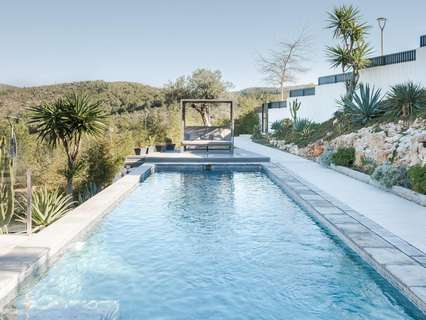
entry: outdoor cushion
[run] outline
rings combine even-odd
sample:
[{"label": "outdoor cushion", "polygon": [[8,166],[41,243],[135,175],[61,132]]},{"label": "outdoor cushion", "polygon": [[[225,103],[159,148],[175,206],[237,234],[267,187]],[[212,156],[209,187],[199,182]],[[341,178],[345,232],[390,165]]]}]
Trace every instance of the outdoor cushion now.
[{"label": "outdoor cushion", "polygon": [[189,140],[185,140],[181,142],[183,143],[181,144],[186,145],[202,146],[213,145],[232,145],[232,142],[230,141],[216,140],[193,140],[187,141]]}]

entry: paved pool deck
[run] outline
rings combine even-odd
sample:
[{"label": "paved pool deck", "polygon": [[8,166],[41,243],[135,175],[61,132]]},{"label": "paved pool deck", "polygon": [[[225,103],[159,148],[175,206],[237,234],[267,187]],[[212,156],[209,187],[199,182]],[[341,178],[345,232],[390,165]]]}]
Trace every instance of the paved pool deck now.
[{"label": "paved pool deck", "polygon": [[368,218],[422,251],[426,253],[426,208],[417,204],[368,184],[359,181],[327,168],[323,167],[317,163],[274,148],[252,142],[249,136],[242,136],[234,138],[237,147],[262,155],[270,157],[272,162],[280,165],[292,173],[298,176],[319,189],[331,195],[338,200],[344,203],[364,216]]}]

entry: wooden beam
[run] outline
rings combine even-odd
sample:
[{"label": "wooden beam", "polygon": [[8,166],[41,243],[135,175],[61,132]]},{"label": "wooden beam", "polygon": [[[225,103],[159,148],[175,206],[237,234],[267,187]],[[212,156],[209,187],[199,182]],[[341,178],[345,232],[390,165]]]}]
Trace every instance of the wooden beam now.
[{"label": "wooden beam", "polygon": [[233,100],[223,99],[183,99],[182,98],[181,103],[187,104],[185,103],[213,103],[217,104],[222,103],[226,103],[230,104],[233,103]]},{"label": "wooden beam", "polygon": [[181,100],[182,117],[182,141],[185,140],[185,134],[186,120],[186,116],[185,103]]}]

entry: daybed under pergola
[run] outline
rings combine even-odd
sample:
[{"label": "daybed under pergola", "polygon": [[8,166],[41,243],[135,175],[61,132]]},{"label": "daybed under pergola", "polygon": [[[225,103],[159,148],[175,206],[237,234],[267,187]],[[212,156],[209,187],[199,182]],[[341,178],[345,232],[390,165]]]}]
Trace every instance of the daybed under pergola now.
[{"label": "daybed under pergola", "polygon": [[[232,153],[234,146],[234,103],[232,100],[210,99],[181,99],[182,121],[182,143],[184,150],[191,149],[204,149],[208,152],[210,150],[230,150]],[[186,126],[186,106],[195,104],[223,105],[224,104],[229,105],[230,109],[230,124],[225,126]]]}]

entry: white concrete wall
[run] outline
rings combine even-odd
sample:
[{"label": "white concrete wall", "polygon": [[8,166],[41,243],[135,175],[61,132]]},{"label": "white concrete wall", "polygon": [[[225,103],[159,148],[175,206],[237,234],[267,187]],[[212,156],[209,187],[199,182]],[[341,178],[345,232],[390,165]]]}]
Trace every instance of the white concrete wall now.
[{"label": "white concrete wall", "polygon": [[361,71],[360,76],[360,82],[372,84],[376,87],[382,89],[384,95],[389,90],[391,86],[404,82],[409,81],[419,82],[426,87],[426,47],[422,47],[417,49],[416,50],[416,60],[414,61],[370,68]]},{"label": "white concrete wall", "polygon": [[[293,101],[297,100],[301,102],[301,106],[299,112],[299,117],[303,118],[307,118],[313,121],[318,122],[322,122],[330,119],[333,115],[338,109],[336,101],[345,93],[345,87],[344,83],[337,83],[335,84],[331,84],[316,86],[315,95],[309,96],[290,98],[287,101],[287,105],[290,106]],[[289,109],[287,109],[286,117],[290,117]]]},{"label": "white concrete wall", "polygon": [[[414,61],[370,68],[361,71],[360,76],[360,82],[369,84],[382,90],[382,95],[385,95],[393,85],[409,81],[419,82],[426,87],[426,47],[421,47],[416,50],[416,60]],[[296,99],[301,102],[301,107],[299,113],[299,117],[308,118],[313,121],[322,122],[330,119],[338,108],[336,102],[345,92],[345,87],[344,83],[336,83],[316,86],[316,92],[314,96],[308,96],[292,98],[288,98],[287,103],[288,106]],[[283,109],[273,109],[269,110],[269,123],[286,118],[290,118],[289,108]]]}]

